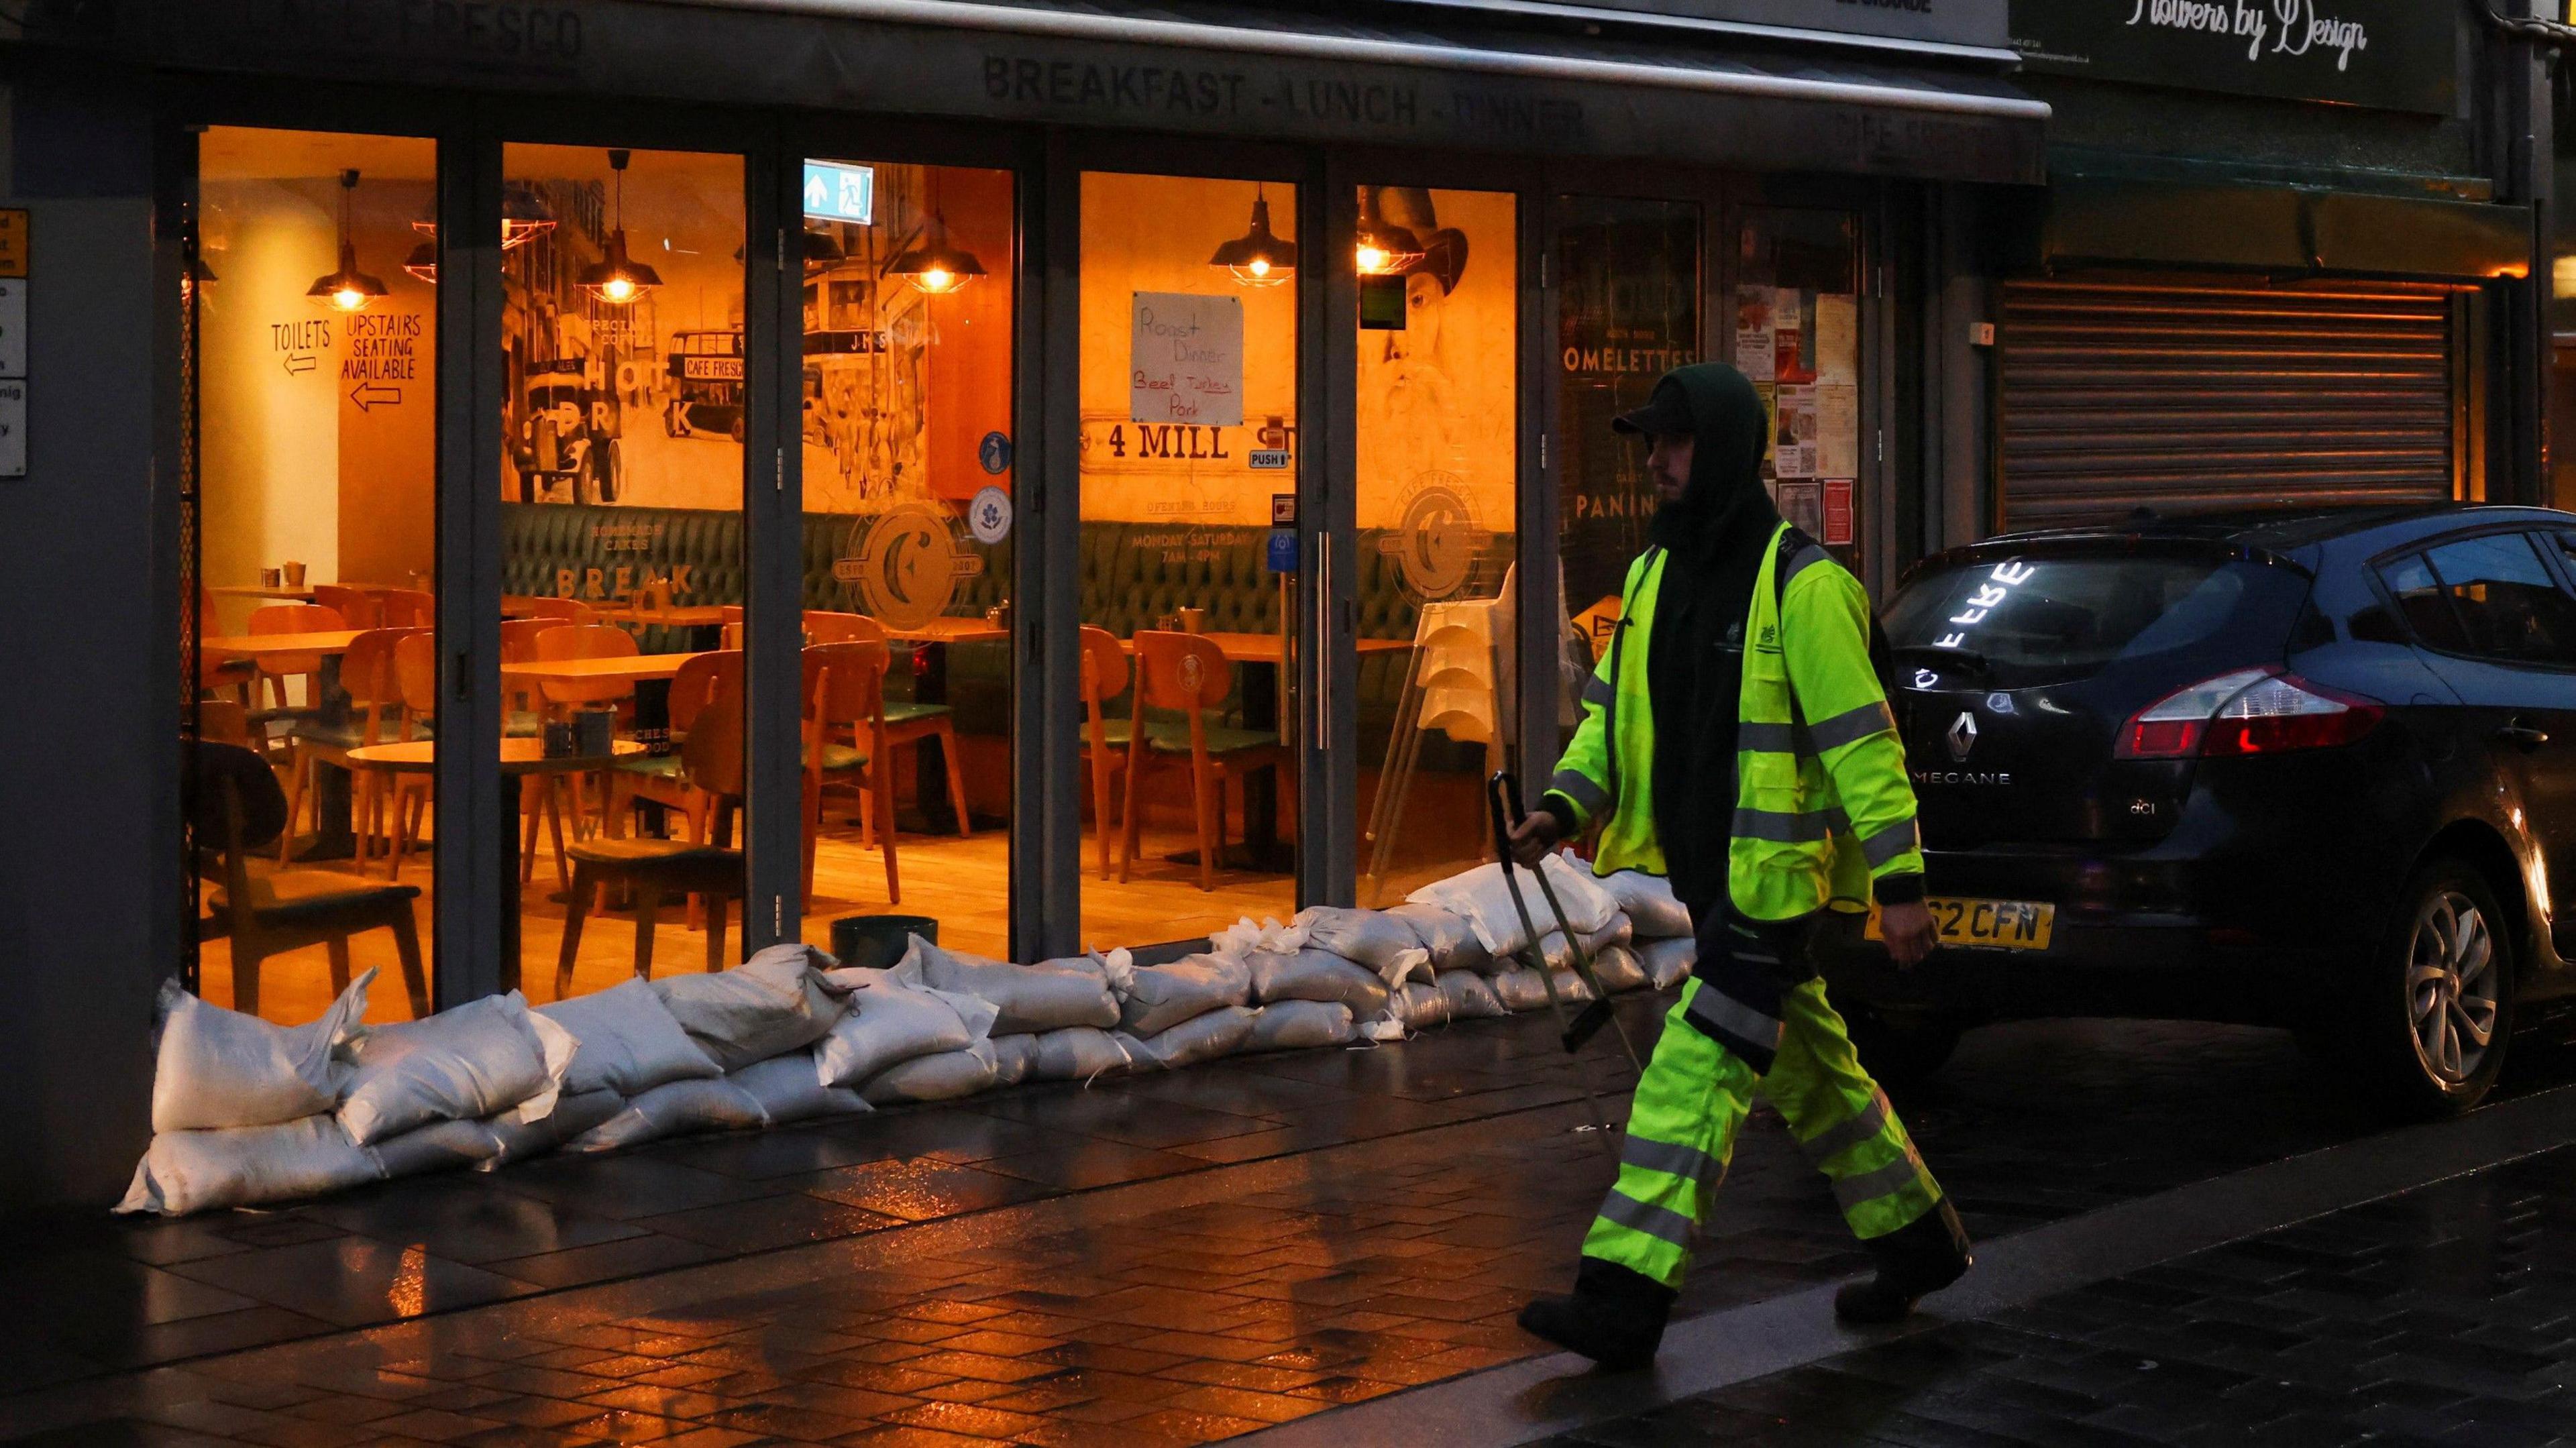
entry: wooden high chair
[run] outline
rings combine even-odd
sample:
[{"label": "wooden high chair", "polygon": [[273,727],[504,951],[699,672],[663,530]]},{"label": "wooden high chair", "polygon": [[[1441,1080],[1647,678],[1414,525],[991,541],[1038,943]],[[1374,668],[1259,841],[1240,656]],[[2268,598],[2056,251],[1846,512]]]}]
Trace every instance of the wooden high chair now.
[{"label": "wooden high chair", "polygon": [[[1265,768],[1277,770],[1284,808],[1295,774],[1275,732],[1209,724],[1205,713],[1222,705],[1231,690],[1231,666],[1215,643],[1201,635],[1143,630],[1134,635],[1136,681],[1130,731],[1120,881],[1126,881],[1139,843],[1138,783],[1150,762],[1188,758],[1197,826],[1201,888],[1212,892],[1217,858],[1224,844],[1225,783]],[[1179,720],[1148,718],[1148,710],[1180,714]]]},{"label": "wooden high chair", "polygon": [[1081,648],[1080,693],[1085,712],[1085,734],[1081,745],[1091,775],[1099,870],[1104,880],[1111,877],[1112,781],[1132,736],[1129,718],[1108,718],[1108,703],[1129,688],[1130,663],[1116,636],[1105,629],[1087,625],[1080,629]]}]

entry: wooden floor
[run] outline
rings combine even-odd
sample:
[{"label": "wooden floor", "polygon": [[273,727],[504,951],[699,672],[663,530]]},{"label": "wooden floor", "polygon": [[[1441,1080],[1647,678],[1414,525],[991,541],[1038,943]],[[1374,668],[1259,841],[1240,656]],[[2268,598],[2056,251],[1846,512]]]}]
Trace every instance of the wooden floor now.
[{"label": "wooden floor", "polygon": [[[849,915],[900,913],[936,917],[944,946],[996,958],[1008,956],[1008,834],[991,827],[964,838],[907,832],[896,839],[902,902],[889,902],[880,852],[860,846],[858,831],[835,810],[818,847],[815,896],[806,907],[803,938],[829,948],[832,920]],[[1214,891],[1200,890],[1196,868],[1164,859],[1195,844],[1189,833],[1149,815],[1137,861],[1125,884],[1100,877],[1093,834],[1086,821],[1080,937],[1089,946],[1141,945],[1202,936],[1246,916],[1288,919],[1297,909],[1291,877],[1220,870]],[[1366,904],[1392,904],[1411,888],[1481,861],[1485,830],[1472,779],[1425,775],[1420,778],[1403,827],[1396,865]],[[550,1001],[565,915],[550,853],[542,853],[522,903],[523,987],[532,1004]],[[260,1015],[286,1024],[312,1020],[327,1007],[332,993],[325,951],[320,946],[267,959],[261,970]],[[634,941],[632,914],[613,910],[586,923],[571,993],[602,990],[632,976]],[[379,931],[351,941],[353,969],[378,968],[365,1019],[381,1025],[411,1017],[389,933]],[[657,923],[655,974],[703,969],[706,937],[668,908]],[[218,939],[200,947],[201,994],[222,1005],[234,1003],[228,947]],[[414,855],[401,879],[424,890],[416,911],[424,952],[434,958],[435,880],[423,856]],[[1374,776],[1363,777],[1359,815],[1365,822]],[[740,922],[735,920],[728,953],[739,960]]]}]

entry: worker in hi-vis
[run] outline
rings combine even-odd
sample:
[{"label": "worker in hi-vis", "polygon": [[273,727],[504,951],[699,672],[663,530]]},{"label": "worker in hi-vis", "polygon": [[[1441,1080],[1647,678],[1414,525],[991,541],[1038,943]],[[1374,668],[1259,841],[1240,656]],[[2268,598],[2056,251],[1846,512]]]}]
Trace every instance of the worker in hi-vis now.
[{"label": "worker in hi-vis", "polygon": [[1777,1108],[1808,1158],[1829,1177],[1849,1225],[1877,1261],[1876,1279],[1844,1287],[1835,1302],[1844,1320],[1885,1323],[1906,1316],[1920,1296],[1954,1282],[1971,1263],[1965,1231],[1886,1099],[1859,1061],[1813,963],[1825,922],[1879,905],[1887,948],[1901,967],[1919,963],[1936,941],[1923,900],[1923,861],[1903,749],[1871,655],[1869,599],[1857,578],[1780,517],[1760,475],[1771,432],[1756,388],[1734,367],[1699,363],[1666,374],[1645,407],[1614,419],[1616,430],[1650,440],[1648,465],[1658,498],[1649,548],[1629,569],[1617,628],[1583,694],[1584,716],[1542,803],[1513,834],[1515,854],[1531,865],[1560,840],[1597,826],[1596,870],[1664,873],[1695,921],[1698,959],[1635,1093],[1616,1182],[1587,1235],[1573,1295],[1534,1300],[1519,1317],[1525,1330],[1617,1370],[1651,1363],[1738,1130],[1757,1091]]}]

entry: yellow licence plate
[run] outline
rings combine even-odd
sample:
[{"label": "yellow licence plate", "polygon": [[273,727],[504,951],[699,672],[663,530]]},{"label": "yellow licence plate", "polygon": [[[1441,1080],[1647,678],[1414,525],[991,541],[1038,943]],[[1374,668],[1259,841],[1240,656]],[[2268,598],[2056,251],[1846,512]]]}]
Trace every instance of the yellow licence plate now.
[{"label": "yellow licence plate", "polygon": [[[1941,946],[2018,950],[2046,950],[2049,946],[2053,928],[2054,907],[2052,903],[1947,897],[1927,897],[1924,903],[1933,920]],[[1882,939],[1880,913],[1873,905],[1865,929],[1866,939]]]}]

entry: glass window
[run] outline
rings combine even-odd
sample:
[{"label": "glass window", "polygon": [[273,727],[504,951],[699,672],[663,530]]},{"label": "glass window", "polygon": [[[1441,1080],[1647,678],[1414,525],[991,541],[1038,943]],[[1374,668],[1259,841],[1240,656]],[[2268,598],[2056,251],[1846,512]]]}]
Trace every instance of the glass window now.
[{"label": "glass window", "polygon": [[1359,197],[1364,230],[1354,251],[1363,276],[1357,362],[1358,691],[1361,904],[1378,906],[1483,859],[1482,836],[1447,824],[1480,816],[1482,779],[1503,765],[1515,718],[1510,571],[1517,547],[1517,207],[1512,194],[1366,186]]},{"label": "glass window", "polygon": [[383,972],[367,1003],[370,1022],[404,1020],[426,1006],[435,812],[428,775],[398,756],[425,749],[436,705],[435,544],[436,146],[427,139],[214,126],[200,136],[199,264],[192,278],[200,393],[193,445],[203,485],[196,543],[194,728],[201,745],[190,839],[197,867],[199,989],[211,1000],[286,1023],[315,1019],[355,971]]},{"label": "glass window", "polygon": [[2380,566],[2381,578],[2396,600],[2399,610],[2418,639],[2431,647],[2465,653],[2469,646],[2463,626],[2443,592],[2441,585],[2421,554],[2410,554]]},{"label": "glass window", "polygon": [[859,678],[856,686],[809,691],[807,728],[823,745],[808,754],[806,940],[833,949],[835,920],[901,911],[908,918],[854,931],[900,951],[904,930],[921,929],[944,945],[999,959],[1009,954],[1008,834],[1012,812],[1009,616],[1015,458],[1012,424],[1015,193],[1008,171],[828,160],[806,163],[801,424],[805,520],[804,623],[811,671]]},{"label": "glass window", "polygon": [[605,989],[642,969],[692,970],[742,959],[740,893],[672,891],[650,861],[692,843],[737,847],[744,786],[741,654],[745,392],[743,162],[734,155],[511,143],[504,150],[502,773],[504,794],[520,814],[516,912],[520,981],[533,1001]]},{"label": "glass window", "polygon": [[[1645,467],[1646,450],[1612,432],[1610,419],[1644,404],[1663,372],[1700,359],[1700,210],[1694,203],[1569,197],[1560,201],[1561,224],[1555,238],[1560,273],[1558,348],[1563,381],[1558,442],[1563,446],[1558,531],[1564,607],[1589,651],[1605,647],[1617,621],[1620,594],[1629,563],[1645,549],[1656,500]],[[1570,668],[1559,682],[1561,727],[1571,733],[1583,674]]]},{"label": "glass window", "polygon": [[1287,184],[1089,172],[1081,180],[1080,452],[1083,790],[1090,820],[1080,933],[1101,946],[1183,940],[1250,917],[1291,915],[1295,911],[1294,534],[1278,552],[1272,521],[1295,506],[1298,438],[1296,192]]},{"label": "glass window", "polygon": [[2101,557],[2059,556],[1981,560],[1931,571],[1913,580],[1891,601],[1884,622],[1902,672],[1959,673],[1972,682],[2008,689],[2088,678],[2116,663],[2192,648],[2223,637],[2287,639],[2292,620],[2307,592],[2306,580],[2290,570],[2214,559],[2116,554]]},{"label": "glass window", "polygon": [[2426,558],[2457,615],[2470,651],[2508,661],[2559,665],[2576,664],[2576,602],[2557,583],[2525,534],[2491,534],[2442,544],[2427,550]]},{"label": "glass window", "polygon": [[1732,313],[1734,325],[1731,361],[1755,383],[1773,423],[1773,445],[1764,471],[1783,517],[1815,539],[1837,549],[1857,543],[1857,492],[1860,463],[1858,217],[1841,211],[1752,207],[1741,214]]}]

